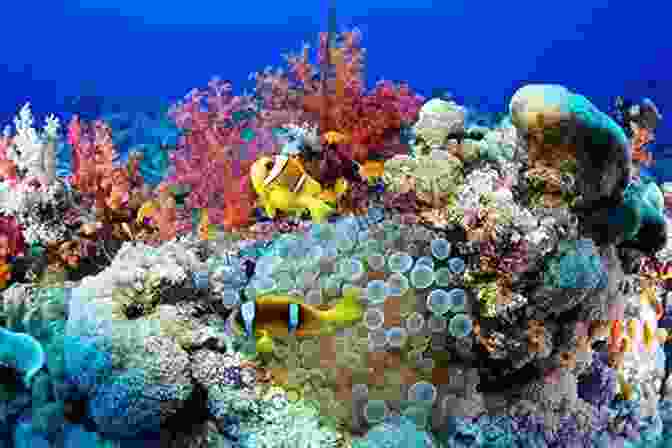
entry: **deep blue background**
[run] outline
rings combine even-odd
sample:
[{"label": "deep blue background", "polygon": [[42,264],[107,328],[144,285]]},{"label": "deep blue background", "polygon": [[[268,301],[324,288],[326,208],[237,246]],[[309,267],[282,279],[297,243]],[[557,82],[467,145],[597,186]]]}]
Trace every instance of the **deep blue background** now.
[{"label": "deep blue background", "polygon": [[[504,110],[512,93],[525,82],[559,82],[585,95],[603,109],[608,109],[616,95],[652,97],[668,120],[659,129],[659,142],[672,148],[672,40],[669,2],[654,0],[646,2],[594,0],[551,2],[520,0],[510,2],[432,1],[384,2],[380,0],[339,0],[337,6],[339,29],[357,26],[363,31],[364,45],[368,49],[367,78],[370,84],[381,78],[409,81],[415,88],[428,96],[434,88],[446,88],[466,103],[493,112]],[[150,99],[171,100],[181,97],[194,87],[204,86],[213,74],[233,80],[237,90],[250,89],[249,72],[284,64],[280,54],[300,49],[302,41],[315,42],[318,31],[326,29],[325,1],[295,0],[284,2],[265,0],[237,2],[226,0],[153,1],[121,0],[54,1],[50,2],[3,2],[0,18],[0,37],[3,44],[0,62],[0,125],[8,123],[25,100],[31,99],[35,113],[57,112],[67,119],[74,95],[102,96],[126,109],[151,107]]]}]

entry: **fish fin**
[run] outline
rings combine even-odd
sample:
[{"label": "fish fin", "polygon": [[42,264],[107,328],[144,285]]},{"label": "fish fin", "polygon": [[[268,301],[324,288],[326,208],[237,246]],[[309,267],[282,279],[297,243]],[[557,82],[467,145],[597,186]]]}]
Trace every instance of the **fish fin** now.
[{"label": "fish fin", "polygon": [[255,311],[256,305],[254,301],[250,301],[245,303],[241,305],[241,311],[244,323],[245,323],[245,330],[248,336],[250,336],[253,334],[252,330],[255,317]]},{"label": "fish fin", "polygon": [[341,323],[350,323],[358,321],[362,318],[364,311],[362,304],[360,302],[361,290],[358,288],[348,288],[344,293],[343,299],[336,303],[334,307],[325,312],[325,320],[327,321]]},{"label": "fish fin", "polygon": [[295,303],[289,303],[289,320],[288,324],[289,332],[292,333],[295,331],[299,324],[299,305]]}]

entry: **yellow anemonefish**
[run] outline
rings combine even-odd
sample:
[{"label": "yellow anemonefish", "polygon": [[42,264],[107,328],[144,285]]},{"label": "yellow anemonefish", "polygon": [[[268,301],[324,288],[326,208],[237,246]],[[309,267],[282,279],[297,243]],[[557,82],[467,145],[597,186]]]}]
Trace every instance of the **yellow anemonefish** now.
[{"label": "yellow anemonefish", "polygon": [[631,319],[628,321],[627,328],[627,333],[630,338],[633,341],[637,341],[639,321],[636,319]]},{"label": "yellow anemonefish", "polygon": [[297,157],[275,156],[275,158],[261,157],[252,165],[250,178],[254,189],[267,215],[272,218],[276,216],[276,211],[279,210],[299,216],[306,210],[310,211],[311,218],[316,222],[322,222],[335,210],[318,197],[323,191],[321,184],[307,174],[301,162]]},{"label": "yellow anemonefish", "polygon": [[238,335],[257,336],[257,351],[262,352],[273,351],[272,338],[277,337],[285,338],[294,335],[298,337],[311,337],[325,334],[335,327],[345,327],[359,321],[362,317],[364,310],[359,300],[361,292],[359,288],[348,288],[341,299],[330,309],[324,310],[302,303],[301,299],[296,297],[277,295],[268,295],[260,297],[253,301],[243,303],[230,317],[232,331]]}]

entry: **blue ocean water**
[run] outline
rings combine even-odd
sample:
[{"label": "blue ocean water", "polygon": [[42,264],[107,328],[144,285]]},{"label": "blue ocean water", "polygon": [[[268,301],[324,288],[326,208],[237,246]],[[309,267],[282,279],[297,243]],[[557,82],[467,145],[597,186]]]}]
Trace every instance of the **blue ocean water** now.
[{"label": "blue ocean water", "polygon": [[[31,100],[36,116],[53,112],[67,120],[73,112],[93,115],[123,111],[157,111],[195,87],[205,85],[213,74],[232,81],[237,92],[252,88],[248,73],[284,64],[280,54],[299,49],[303,41],[315,44],[318,32],[326,29],[326,1],[256,2],[226,2],[210,0],[183,2],[88,0],[66,0],[55,2],[3,2],[0,31],[3,47],[0,62],[0,127],[9,123],[25,100]],[[672,107],[671,76],[672,39],[667,18],[671,6],[659,0],[640,5],[606,0],[550,2],[483,2],[414,0],[406,2],[340,0],[336,2],[339,31],[357,26],[363,32],[363,44],[367,49],[367,79],[370,84],[381,78],[407,81],[427,97],[438,88],[449,92],[462,102],[492,114],[503,111],[513,91],[527,82],[557,82],[585,95],[606,111],[618,95],[634,98],[652,97],[664,115]],[[659,128],[656,152],[672,147],[672,127],[664,125]]]}]

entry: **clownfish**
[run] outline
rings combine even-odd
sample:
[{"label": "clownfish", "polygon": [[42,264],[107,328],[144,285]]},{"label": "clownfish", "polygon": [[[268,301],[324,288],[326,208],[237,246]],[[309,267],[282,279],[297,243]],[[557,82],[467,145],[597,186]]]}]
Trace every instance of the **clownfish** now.
[{"label": "clownfish", "polygon": [[335,210],[319,197],[323,192],[322,185],[306,173],[302,163],[297,157],[275,156],[275,158],[265,157],[259,158],[252,166],[250,173],[252,185],[267,216],[274,218],[278,210],[299,216],[307,209],[310,213],[312,220],[319,223],[324,221]]},{"label": "clownfish", "polygon": [[330,309],[324,310],[302,303],[300,298],[290,296],[270,295],[259,297],[255,300],[243,303],[230,317],[231,327],[233,333],[239,336],[256,337],[256,347],[258,352],[267,353],[273,351],[272,338],[286,338],[291,336],[302,337],[310,337],[323,335],[338,327],[346,327],[360,320],[364,314],[364,309],[359,299],[361,292],[359,288],[348,288],[341,299]]}]

